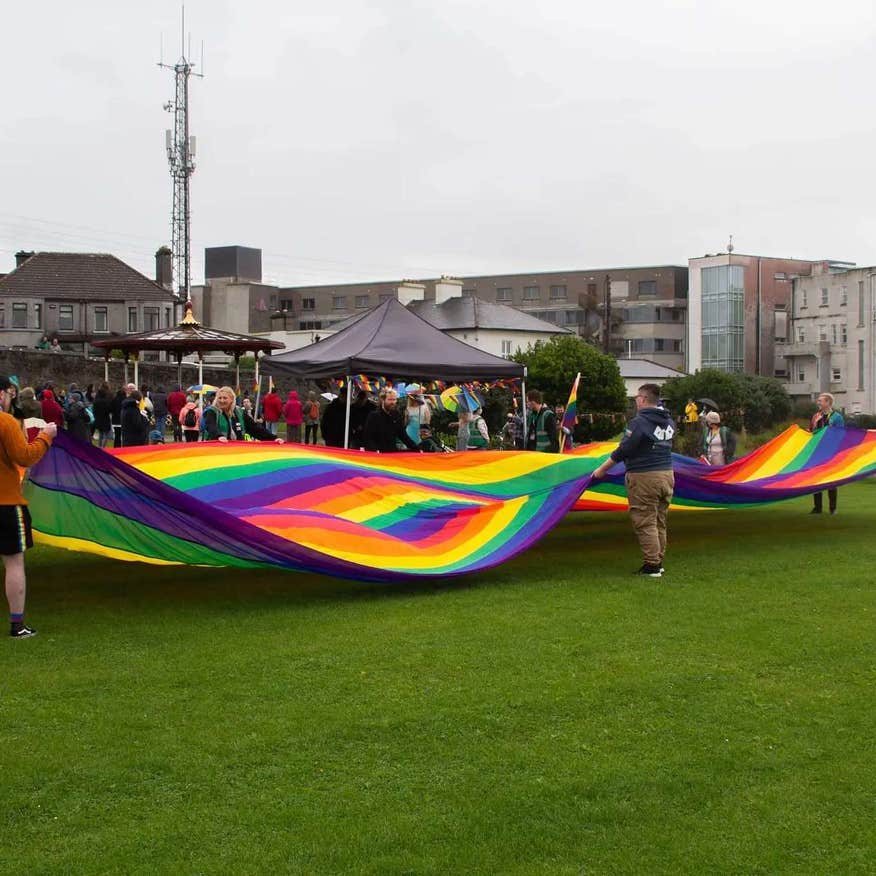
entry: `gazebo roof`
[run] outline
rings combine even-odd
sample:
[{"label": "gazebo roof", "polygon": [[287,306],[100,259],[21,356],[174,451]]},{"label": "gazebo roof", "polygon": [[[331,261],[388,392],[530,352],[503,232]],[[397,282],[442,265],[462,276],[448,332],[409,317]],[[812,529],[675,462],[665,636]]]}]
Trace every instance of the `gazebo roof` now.
[{"label": "gazebo roof", "polygon": [[180,356],[217,350],[234,356],[246,352],[266,352],[284,348],[284,344],[261,337],[222,331],[202,326],[193,316],[191,300],[186,305],[186,314],[177,327],[148,332],[91,339],[91,346],[105,350],[107,356],[111,349],[118,349],[127,355],[145,350],[175,352]]}]

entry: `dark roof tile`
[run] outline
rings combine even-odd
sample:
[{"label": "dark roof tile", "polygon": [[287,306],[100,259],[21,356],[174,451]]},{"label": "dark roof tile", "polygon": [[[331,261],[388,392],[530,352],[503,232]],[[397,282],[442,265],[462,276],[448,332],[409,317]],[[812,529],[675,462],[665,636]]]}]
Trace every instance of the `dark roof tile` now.
[{"label": "dark roof tile", "polygon": [[175,301],[172,293],[110,254],[38,252],[13,271],[0,278],[0,293],[3,297],[24,296],[95,301],[143,300]]}]

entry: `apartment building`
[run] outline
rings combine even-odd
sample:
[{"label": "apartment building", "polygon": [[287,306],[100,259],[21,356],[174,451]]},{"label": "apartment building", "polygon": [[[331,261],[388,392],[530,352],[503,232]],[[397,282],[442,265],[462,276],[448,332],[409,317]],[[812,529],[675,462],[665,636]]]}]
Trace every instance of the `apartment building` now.
[{"label": "apartment building", "polygon": [[849,413],[876,413],[876,363],[874,359],[874,335],[876,327],[876,267],[846,267],[824,263],[814,267],[810,276],[793,278],[790,332],[784,353],[787,364],[787,390],[794,398],[813,399],[823,391],[835,395],[837,407]]},{"label": "apartment building", "polygon": [[688,372],[709,368],[785,379],[787,375],[784,347],[788,340],[792,285],[795,279],[810,276],[817,265],[839,270],[853,267],[853,263],[768,257],[730,252],[689,259],[689,298],[687,334]]}]

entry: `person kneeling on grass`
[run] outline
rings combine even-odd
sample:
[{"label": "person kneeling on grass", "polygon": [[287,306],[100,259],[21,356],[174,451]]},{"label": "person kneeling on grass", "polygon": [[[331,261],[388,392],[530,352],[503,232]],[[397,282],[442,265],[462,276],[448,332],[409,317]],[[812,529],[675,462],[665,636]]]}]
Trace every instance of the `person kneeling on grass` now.
[{"label": "person kneeling on grass", "polygon": [[230,387],[224,386],[217,391],[214,404],[206,408],[203,413],[204,429],[206,440],[217,440],[221,442],[252,439],[264,441],[273,441],[282,444],[284,439],[278,438],[266,428],[260,425],[240,407],[235,406],[235,393]]},{"label": "person kneeling on grass", "polygon": [[12,400],[10,390],[12,383],[6,376],[0,376],[0,549],[5,569],[5,588],[10,611],[10,635],[14,638],[26,638],[35,635],[36,631],[26,626],[24,620],[26,589],[24,551],[33,545],[30,517],[26,501],[22,495],[19,467],[28,467],[36,463],[48,450],[57,432],[56,423],[47,423],[29,445],[18,422],[9,412]]}]

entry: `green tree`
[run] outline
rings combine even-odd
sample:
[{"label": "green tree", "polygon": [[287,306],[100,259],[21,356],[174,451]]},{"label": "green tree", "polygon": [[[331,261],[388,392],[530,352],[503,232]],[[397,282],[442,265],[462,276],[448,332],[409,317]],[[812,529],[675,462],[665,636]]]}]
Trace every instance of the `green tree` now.
[{"label": "green tree", "polygon": [[788,419],[792,409],[791,400],[781,383],[777,379],[741,374],[733,374],[713,369],[705,369],[686,377],[670,379],[663,384],[662,393],[674,414],[681,415],[689,399],[711,398],[717,404],[723,422],[737,430],[743,427],[753,432],[761,431]]},{"label": "green tree", "polygon": [[580,432],[576,431],[576,440],[598,440],[616,434],[622,419],[619,415],[627,408],[626,390],[616,361],[612,356],[603,353],[577,336],[568,335],[555,337],[548,341],[539,341],[514,355],[514,360],[527,366],[527,388],[538,388],[549,404],[565,404],[577,372],[581,373],[577,402],[579,414],[583,414]]}]

